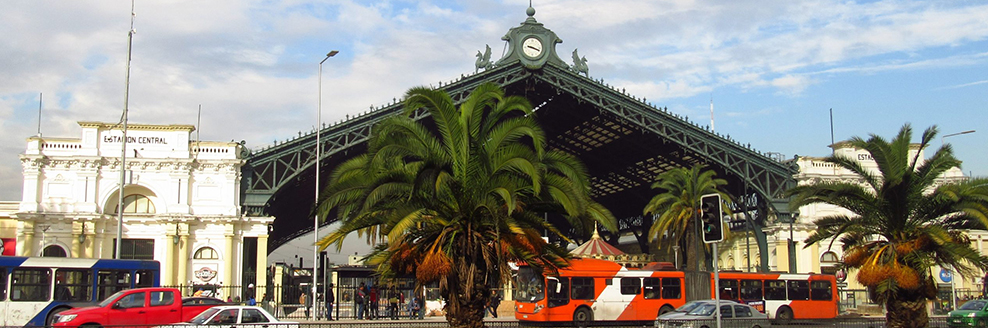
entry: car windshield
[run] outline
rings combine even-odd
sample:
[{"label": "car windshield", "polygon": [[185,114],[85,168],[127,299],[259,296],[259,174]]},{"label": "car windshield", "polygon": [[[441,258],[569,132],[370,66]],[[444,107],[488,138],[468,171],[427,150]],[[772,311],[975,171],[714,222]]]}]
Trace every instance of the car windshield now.
[{"label": "car windshield", "polygon": [[674,310],[676,312],[681,312],[685,313],[690,311],[700,305],[704,303],[696,301],[695,301],[691,302],[689,302],[679,307]]},{"label": "car windshield", "polygon": [[122,295],[125,291],[120,291],[113,294],[105,299],[99,303],[98,307],[106,307],[110,305],[114,301]]},{"label": "car windshield", "polygon": [[530,266],[524,266],[519,268],[517,283],[517,296],[516,300],[523,302],[535,302],[545,299],[545,293],[544,289],[545,280],[543,275]]},{"label": "car windshield", "polygon": [[984,308],[987,303],[988,305],[988,301],[982,300],[973,300],[967,302],[960,307],[959,306],[959,310],[980,310]]},{"label": "car windshield", "polygon": [[202,324],[206,323],[209,318],[213,316],[216,312],[220,311],[220,309],[213,307],[215,308],[210,308],[199,314],[192,319],[191,318],[190,323],[197,324]]},{"label": "car windshield", "polygon": [[688,312],[687,315],[704,316],[709,316],[714,313],[716,306],[711,303],[701,303]]}]

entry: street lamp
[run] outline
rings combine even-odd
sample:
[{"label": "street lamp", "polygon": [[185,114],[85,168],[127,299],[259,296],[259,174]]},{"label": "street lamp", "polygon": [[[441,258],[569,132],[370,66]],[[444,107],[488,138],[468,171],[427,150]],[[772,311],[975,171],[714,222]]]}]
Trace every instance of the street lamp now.
[{"label": "street lamp", "polygon": [[944,143],[944,140],[945,138],[959,135],[968,134],[976,132],[976,130],[969,130],[965,131],[956,133],[948,134],[941,137],[941,147]]},{"label": "street lamp", "polygon": [[[319,199],[320,179],[320,165],[319,161],[321,156],[321,118],[322,96],[322,66],[325,61],[339,53],[337,50],[333,50],[328,53],[324,59],[319,62],[318,69],[318,89],[317,120],[316,133],[317,137],[316,141],[315,174],[315,204],[318,204]],[[317,310],[319,302],[317,294],[318,260],[318,230],[319,226],[318,213],[314,215],[314,236],[312,286],[312,293],[310,298],[312,301],[312,320],[315,320],[317,316]]]}]

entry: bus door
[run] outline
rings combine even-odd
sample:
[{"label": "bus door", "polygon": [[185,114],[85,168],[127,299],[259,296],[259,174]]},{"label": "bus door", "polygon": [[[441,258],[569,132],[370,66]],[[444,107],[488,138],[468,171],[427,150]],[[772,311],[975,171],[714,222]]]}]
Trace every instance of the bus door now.
[{"label": "bus door", "polygon": [[632,303],[642,292],[640,277],[624,277],[616,278],[606,278],[611,282],[605,287],[604,291],[598,301],[602,308],[600,312],[602,312],[601,320],[637,320],[637,304]]},{"label": "bus door", "polygon": [[19,268],[14,268],[9,278],[11,287],[8,292],[7,315],[8,322],[12,321],[18,326],[27,324],[44,312],[50,301],[52,283],[51,270],[47,268],[36,268],[23,267]]},{"label": "bus door", "polygon": [[[7,308],[8,301],[7,297],[8,291],[8,278],[7,267],[0,267],[0,313],[8,313]],[[0,326],[14,326],[13,322],[9,322],[7,316],[0,316]]]}]

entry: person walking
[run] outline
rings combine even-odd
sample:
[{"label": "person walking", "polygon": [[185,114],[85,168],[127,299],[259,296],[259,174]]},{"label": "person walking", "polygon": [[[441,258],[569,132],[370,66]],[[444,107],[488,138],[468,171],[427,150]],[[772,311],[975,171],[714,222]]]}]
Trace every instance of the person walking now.
[{"label": "person walking", "polygon": [[499,294],[496,290],[491,297],[489,301],[488,308],[488,310],[493,317],[494,318],[498,318],[497,312],[500,302],[500,296]]},{"label": "person walking", "polygon": [[335,294],[333,289],[334,285],[330,283],[327,289],[325,303],[325,308],[326,314],[325,316],[328,321],[333,321],[332,311],[333,313],[333,304],[335,301]]},{"label": "person walking", "polygon": [[389,292],[388,305],[388,316],[393,320],[397,320],[398,316],[398,311],[399,301],[398,294],[396,288],[392,287]]},{"label": "person walking", "polygon": [[357,319],[363,321],[366,310],[366,303],[368,296],[367,297],[368,292],[364,282],[361,282],[356,292],[354,299],[355,303],[357,307]]},{"label": "person walking", "polygon": [[305,292],[302,292],[300,295],[298,300],[300,305],[304,308],[305,317],[308,318],[310,314],[310,310],[309,308],[310,302]]}]

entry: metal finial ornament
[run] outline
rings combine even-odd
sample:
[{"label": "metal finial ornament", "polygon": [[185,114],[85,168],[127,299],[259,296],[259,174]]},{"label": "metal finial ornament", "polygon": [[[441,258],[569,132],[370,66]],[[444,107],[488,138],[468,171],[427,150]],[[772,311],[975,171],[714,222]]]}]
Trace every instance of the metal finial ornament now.
[{"label": "metal finial ornament", "polygon": [[535,14],[535,10],[533,6],[532,5],[532,1],[530,0],[530,4],[526,11],[526,12],[529,17],[533,17]]}]

